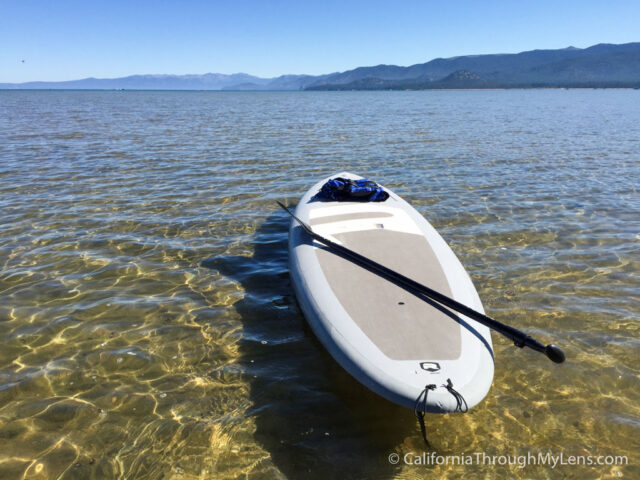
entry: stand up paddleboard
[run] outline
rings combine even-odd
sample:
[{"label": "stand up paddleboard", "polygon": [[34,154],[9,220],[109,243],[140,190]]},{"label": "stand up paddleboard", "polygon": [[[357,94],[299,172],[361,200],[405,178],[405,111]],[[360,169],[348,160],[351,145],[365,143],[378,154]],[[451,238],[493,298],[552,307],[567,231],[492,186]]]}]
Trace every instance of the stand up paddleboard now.
[{"label": "stand up paddleboard", "polygon": [[[354,377],[373,391],[395,403],[412,408],[430,385],[424,410],[434,413],[447,413],[473,407],[485,397],[492,383],[494,368],[492,342],[489,328],[434,301],[417,294],[343,256],[313,239],[296,220],[292,220],[289,235],[290,272],[294,289],[300,306],[313,331],[333,357]],[[388,189],[389,198],[381,202],[325,201],[317,196],[323,184],[331,178],[340,177],[357,180],[360,176],[343,172],[316,183],[301,199],[294,214],[319,235],[349,249],[482,313],[483,307],[469,276],[453,252],[433,227],[408,203]]]}]

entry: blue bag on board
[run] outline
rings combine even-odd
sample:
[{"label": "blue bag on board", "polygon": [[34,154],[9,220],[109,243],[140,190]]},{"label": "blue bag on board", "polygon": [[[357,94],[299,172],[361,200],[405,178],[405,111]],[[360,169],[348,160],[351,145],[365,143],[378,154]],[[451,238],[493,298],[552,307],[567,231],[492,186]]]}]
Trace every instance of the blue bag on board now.
[{"label": "blue bag on board", "polygon": [[390,196],[383,188],[374,182],[365,178],[357,180],[353,180],[345,178],[337,177],[326,182],[322,187],[319,196],[324,199],[338,201],[352,201],[375,202],[385,201]]}]

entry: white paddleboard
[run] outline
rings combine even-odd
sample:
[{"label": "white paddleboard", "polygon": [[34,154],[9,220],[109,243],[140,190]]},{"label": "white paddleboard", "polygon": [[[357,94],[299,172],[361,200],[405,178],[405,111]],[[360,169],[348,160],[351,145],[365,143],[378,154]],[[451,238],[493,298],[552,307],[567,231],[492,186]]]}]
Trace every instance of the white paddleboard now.
[{"label": "white paddleboard", "polygon": [[[493,353],[490,330],[476,321],[418,297],[390,281],[338,255],[309,237],[296,221],[292,220],[289,235],[290,274],[298,302],[313,331],[332,356],[354,377],[376,393],[398,404],[412,408],[426,385],[437,385],[427,396],[427,412],[446,413],[460,410],[460,403],[446,387],[448,379],[470,408],[479,403],[490,389],[494,373]],[[294,214],[321,236],[340,244],[484,314],[481,302],[469,276],[451,249],[433,227],[409,204],[385,187],[390,196],[384,202],[343,202],[319,200],[316,196],[325,182],[336,177],[359,179],[358,175],[342,172],[322,180],[312,187],[298,203]]]}]

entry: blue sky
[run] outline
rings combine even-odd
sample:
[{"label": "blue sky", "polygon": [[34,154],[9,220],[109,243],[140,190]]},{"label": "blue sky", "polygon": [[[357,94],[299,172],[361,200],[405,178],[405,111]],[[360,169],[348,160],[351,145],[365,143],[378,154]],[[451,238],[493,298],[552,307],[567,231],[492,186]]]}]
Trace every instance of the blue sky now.
[{"label": "blue sky", "polygon": [[65,80],[89,77],[105,78],[148,73],[230,73],[243,72],[266,77],[289,73],[319,74],[378,64],[412,65],[440,57],[472,54],[516,52],[538,48],[586,47],[598,43],[622,43],[640,41],[640,1],[517,1],[416,0],[396,1],[325,0],[321,1],[289,0],[182,1],[88,0],[80,1],[0,0],[0,82],[19,82],[37,80]]}]

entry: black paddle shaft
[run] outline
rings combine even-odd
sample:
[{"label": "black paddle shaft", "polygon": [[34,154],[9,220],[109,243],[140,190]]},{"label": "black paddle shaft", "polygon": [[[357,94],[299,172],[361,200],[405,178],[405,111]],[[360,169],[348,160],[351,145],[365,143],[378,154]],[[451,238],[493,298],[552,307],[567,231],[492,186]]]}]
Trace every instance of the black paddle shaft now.
[{"label": "black paddle shaft", "polygon": [[551,344],[546,346],[518,329],[502,323],[455,300],[413,280],[370,259],[360,254],[321,236],[313,231],[310,226],[300,220],[284,205],[278,201],[278,205],[282,208],[298,222],[308,235],[332,250],[362,266],[391,280],[397,284],[413,292],[424,295],[433,300],[494,330],[513,341],[516,346],[522,348],[526,346],[532,349],[543,353],[551,360],[556,363],[561,363],[565,361],[565,356],[563,352],[558,346]]}]

